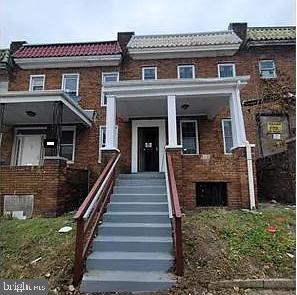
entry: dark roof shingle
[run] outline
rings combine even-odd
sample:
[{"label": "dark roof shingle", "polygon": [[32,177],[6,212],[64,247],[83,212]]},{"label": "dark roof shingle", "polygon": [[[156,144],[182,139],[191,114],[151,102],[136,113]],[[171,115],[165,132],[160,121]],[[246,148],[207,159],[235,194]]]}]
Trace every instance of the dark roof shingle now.
[{"label": "dark roof shingle", "polygon": [[111,55],[120,54],[122,51],[120,46],[117,41],[109,41],[107,42],[95,42],[85,43],[53,44],[31,45],[24,45],[13,54],[13,58],[31,58],[54,57],[60,57],[83,56]]}]

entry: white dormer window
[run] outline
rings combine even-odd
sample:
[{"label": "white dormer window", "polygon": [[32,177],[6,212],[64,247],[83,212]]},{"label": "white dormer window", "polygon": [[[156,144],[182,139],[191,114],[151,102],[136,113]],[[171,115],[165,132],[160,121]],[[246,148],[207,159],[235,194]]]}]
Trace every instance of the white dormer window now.
[{"label": "white dormer window", "polygon": [[261,60],[259,63],[259,65],[260,77],[264,79],[276,78],[276,68],[274,60]]},{"label": "white dormer window", "polygon": [[230,77],[234,77],[236,76],[235,69],[235,64],[227,63],[229,64],[225,63],[227,64],[218,64],[218,76],[221,78]]},{"label": "white dormer window", "polygon": [[45,79],[45,75],[30,75],[30,81],[29,90],[32,91],[43,91],[44,89]]},{"label": "white dormer window", "polygon": [[156,80],[157,78],[157,67],[143,67],[142,70],[142,80]]},{"label": "white dormer window", "polygon": [[79,74],[63,74],[62,79],[62,90],[71,96],[78,96],[79,90]]},{"label": "white dormer window", "polygon": [[[102,75],[102,86],[104,83],[117,82],[119,81],[119,72],[103,72]],[[106,106],[107,102],[107,100],[106,96],[103,92],[103,88],[102,87],[101,98],[101,106]]]},{"label": "white dormer window", "polygon": [[177,67],[178,79],[194,79],[195,77],[195,69],[194,65],[180,65]]}]

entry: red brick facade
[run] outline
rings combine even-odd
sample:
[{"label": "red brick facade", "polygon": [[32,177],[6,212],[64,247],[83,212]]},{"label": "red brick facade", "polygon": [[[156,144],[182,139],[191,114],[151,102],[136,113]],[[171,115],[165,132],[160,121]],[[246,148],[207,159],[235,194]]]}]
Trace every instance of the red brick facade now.
[{"label": "red brick facade", "polygon": [[[67,169],[88,169],[91,173],[91,183],[95,180],[102,168],[103,164],[98,163],[99,139],[100,126],[105,124],[105,107],[101,107],[101,82],[102,72],[120,71],[120,80],[136,80],[141,79],[141,70],[143,66],[156,66],[158,70],[158,79],[177,78],[177,66],[181,64],[194,64],[197,78],[218,77],[218,63],[226,62],[235,63],[237,76],[250,75],[250,80],[241,92],[241,99],[245,100],[258,98],[262,96],[262,87],[263,81],[260,77],[258,63],[260,59],[275,59],[277,71],[294,78],[295,74],[295,48],[288,46],[278,46],[254,49],[242,49],[233,56],[223,57],[215,57],[148,60],[136,61],[126,56],[118,69],[114,67],[91,67],[56,69],[23,70],[15,67],[9,82],[9,91],[28,91],[30,74],[45,74],[45,90],[61,89],[62,73],[79,73],[80,77],[79,86],[80,104],[83,108],[95,110],[96,116],[92,127],[88,129],[80,127],[77,130],[76,139],[75,162]],[[196,204],[196,198],[195,183],[199,181],[218,181],[227,183],[228,203],[229,208],[249,207],[249,195],[245,152],[237,148],[232,155],[224,155],[221,119],[228,117],[229,111],[227,110],[217,115],[212,121],[202,116],[193,118],[198,121],[199,137],[199,155],[182,155],[180,150],[170,151],[174,154],[173,161],[179,194],[183,208],[194,208]],[[2,167],[0,173],[0,195],[9,194],[37,194],[34,214],[59,214],[64,210],[65,202],[61,193],[65,187],[65,172],[67,168],[60,163],[49,164],[42,167]],[[121,118],[117,118],[118,130],[118,147],[121,152],[121,172],[131,172],[131,139],[132,135],[131,120],[127,122]],[[247,139],[252,143],[257,143],[255,116],[258,111],[257,107],[243,107]],[[2,145],[2,158],[10,162],[13,138],[13,130],[7,130]],[[49,187],[45,189],[40,183],[48,183]]]}]

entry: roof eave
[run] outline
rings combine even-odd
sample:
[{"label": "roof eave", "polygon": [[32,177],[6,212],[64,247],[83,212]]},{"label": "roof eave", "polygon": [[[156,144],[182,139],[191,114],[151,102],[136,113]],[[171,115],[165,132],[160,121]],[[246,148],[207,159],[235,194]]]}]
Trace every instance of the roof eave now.
[{"label": "roof eave", "polygon": [[15,63],[23,69],[47,68],[57,68],[78,67],[82,67],[105,66],[117,66],[121,63],[122,55],[120,54],[114,54],[112,55],[108,55],[86,56],[82,56],[60,57],[48,57],[26,58],[14,58]]},{"label": "roof eave", "polygon": [[247,43],[247,47],[253,47],[270,46],[289,46],[296,45],[296,40],[249,40]]},{"label": "roof eave", "polygon": [[140,59],[163,58],[168,58],[191,57],[195,57],[218,56],[230,56],[234,55],[241,45],[239,44],[229,44],[213,45],[195,46],[173,47],[160,47],[138,48],[128,48],[128,51],[131,57],[135,59]]}]

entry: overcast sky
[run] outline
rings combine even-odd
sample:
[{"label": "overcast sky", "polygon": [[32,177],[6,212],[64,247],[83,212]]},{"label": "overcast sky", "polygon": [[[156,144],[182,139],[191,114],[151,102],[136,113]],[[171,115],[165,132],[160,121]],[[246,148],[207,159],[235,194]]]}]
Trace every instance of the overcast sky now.
[{"label": "overcast sky", "polygon": [[0,48],[8,47],[12,40],[25,40],[31,43],[72,42],[96,40],[100,41],[116,39],[116,32],[121,31],[133,31],[137,34],[148,34],[194,32],[218,30],[225,30],[230,22],[248,22],[249,26],[274,26],[295,25],[295,0],[289,0],[120,0],[0,0]]}]

